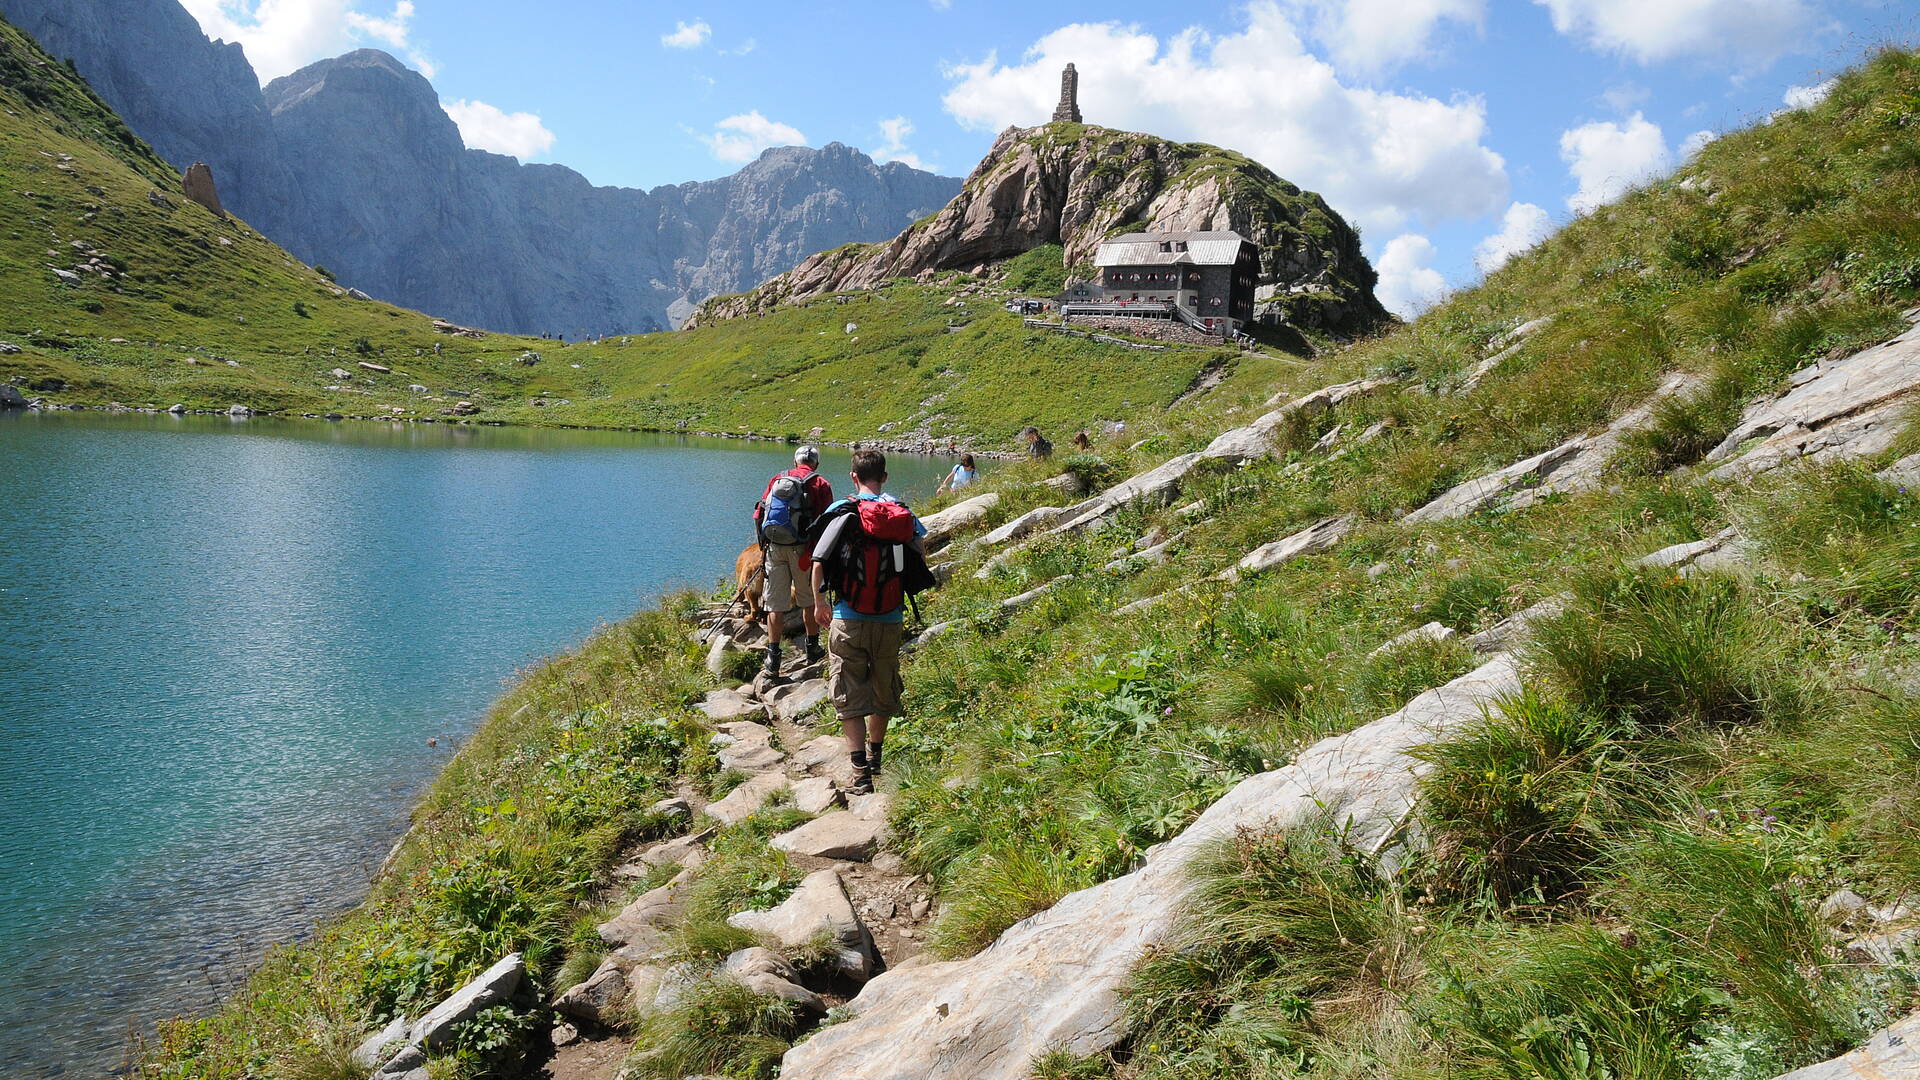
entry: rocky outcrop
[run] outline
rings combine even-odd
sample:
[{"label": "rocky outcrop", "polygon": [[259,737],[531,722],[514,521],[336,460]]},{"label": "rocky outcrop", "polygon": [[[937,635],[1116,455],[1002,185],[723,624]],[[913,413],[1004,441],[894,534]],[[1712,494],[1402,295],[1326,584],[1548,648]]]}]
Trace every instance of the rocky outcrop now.
[{"label": "rocky outcrop", "polygon": [[[1750,476],[1798,459],[1822,460],[1872,455],[1889,449],[1902,426],[1902,418],[1920,391],[1920,324],[1890,341],[1799,373],[1787,394],[1749,407],[1738,426],[1708,456],[1709,462],[1722,462],[1711,475],[1722,480]],[[1920,323],[1920,308],[1907,313],[1910,320]]]},{"label": "rocky outcrop", "polygon": [[221,204],[211,170],[205,162],[195,162],[184,171],[181,182],[183,194],[190,200],[199,204],[222,218],[228,216]]},{"label": "rocky outcrop", "polygon": [[1234,230],[1261,248],[1261,288],[1284,321],[1342,331],[1364,330],[1389,318],[1371,294],[1376,277],[1360,248],[1358,236],[1318,195],[1303,191],[1248,158],[1217,148],[1072,123],[1004,131],[952,201],[930,218],[917,222],[890,241],[823,251],[748,294],[719,298],[704,305],[695,321],[707,323],[843,290],[875,287],[891,279],[979,267],[1053,242],[1062,245],[1066,267],[1089,265],[1099,241],[1119,230]]},{"label": "rocky outcrop", "polygon": [[219,179],[225,207],[300,258],[381,299],[497,331],[604,335],[669,327],[709,296],[751,287],[819,250],[888,236],[951,199],[960,183],[895,163],[879,164],[847,146],[773,148],[730,177],[645,190],[593,186],[572,170],[467,149],[429,82],[383,52],[364,50],[318,63],[261,88],[239,45],[210,42],[178,0],[0,0],[0,13],[75,65],[132,129],[178,168],[205,161]]},{"label": "rocky outcrop", "polygon": [[1520,688],[1513,661],[1502,655],[1466,676],[1414,698],[1405,708],[1353,731],[1309,746],[1291,765],[1245,780],[1132,873],[1080,891],[1008,929],[990,948],[968,959],[893,970],[877,976],[847,1007],[850,1019],[825,1028],[784,1055],[781,1076],[791,1080],[1026,1080],[1036,1055],[1059,1048],[1082,1056],[1108,1049],[1125,1034],[1125,1008],[1117,992],[1143,952],[1172,938],[1180,908],[1168,899],[1179,894],[1195,857],[1211,843],[1242,829],[1277,831],[1313,823],[1325,815],[1355,843],[1394,868],[1420,775],[1428,768],[1410,754],[1414,748],[1480,718],[1499,698]]}]

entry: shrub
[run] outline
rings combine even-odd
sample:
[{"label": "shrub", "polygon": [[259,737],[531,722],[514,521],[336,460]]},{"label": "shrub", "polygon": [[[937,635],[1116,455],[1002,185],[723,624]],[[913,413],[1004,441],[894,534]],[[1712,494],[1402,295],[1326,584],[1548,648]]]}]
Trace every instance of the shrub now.
[{"label": "shrub", "polygon": [[310,318],[311,314],[308,305],[302,300],[296,299],[292,305],[292,311],[297,317],[304,318]]}]

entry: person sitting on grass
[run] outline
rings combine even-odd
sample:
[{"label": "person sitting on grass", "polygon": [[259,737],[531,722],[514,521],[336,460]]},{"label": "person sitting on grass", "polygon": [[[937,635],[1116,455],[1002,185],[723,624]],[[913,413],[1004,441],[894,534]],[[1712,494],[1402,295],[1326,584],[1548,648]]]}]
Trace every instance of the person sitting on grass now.
[{"label": "person sitting on grass", "polygon": [[[848,746],[855,775],[851,794],[865,794],[873,791],[873,776],[879,769],[889,719],[900,714],[903,685],[899,661],[907,597],[929,583],[921,538],[927,530],[903,503],[883,491],[888,477],[884,453],[861,449],[853,454],[853,496],[828,507],[812,553],[812,583],[816,598],[814,619],[829,627],[830,694]],[[830,609],[825,596],[831,591],[837,601]]]},{"label": "person sitting on grass", "polygon": [[1036,427],[1029,425],[1020,432],[1021,436],[1029,445],[1031,457],[1036,460],[1045,460],[1050,459],[1053,449],[1052,445],[1039,431]]}]

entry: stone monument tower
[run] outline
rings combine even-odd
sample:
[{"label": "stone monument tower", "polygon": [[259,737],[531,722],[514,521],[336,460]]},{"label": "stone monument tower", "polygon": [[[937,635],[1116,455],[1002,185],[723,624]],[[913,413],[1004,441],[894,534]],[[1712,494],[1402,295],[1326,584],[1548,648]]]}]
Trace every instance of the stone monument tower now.
[{"label": "stone monument tower", "polygon": [[1068,122],[1077,124],[1083,122],[1077,99],[1078,76],[1073,63],[1068,63],[1062,72],[1060,98],[1051,118],[1052,122]]}]

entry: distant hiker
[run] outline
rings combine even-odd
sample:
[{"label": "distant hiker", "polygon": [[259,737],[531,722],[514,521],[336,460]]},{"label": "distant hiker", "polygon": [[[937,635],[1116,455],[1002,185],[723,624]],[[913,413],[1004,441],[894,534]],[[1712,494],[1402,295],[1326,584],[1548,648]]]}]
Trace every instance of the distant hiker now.
[{"label": "distant hiker", "polygon": [[[854,496],[831,505],[821,521],[813,551],[812,581],[816,597],[815,619],[829,624],[830,692],[855,771],[853,794],[872,792],[872,776],[880,767],[888,719],[899,714],[902,683],[898,664],[908,598],[933,584],[920,539],[927,530],[904,504],[883,490],[887,477],[885,454],[864,449],[853,454]],[[836,599],[831,609],[826,605],[828,592]]]},{"label": "distant hiker", "polygon": [[813,663],[825,655],[818,640],[819,624],[815,616],[809,554],[806,545],[809,529],[833,501],[830,484],[817,471],[819,451],[809,444],[795,449],[795,467],[771,478],[753,513],[756,535],[764,553],[764,595],[768,644],[762,671],[769,677],[778,678],[781,667],[781,642],[786,614],[798,608],[801,612],[806,635],[805,662]]},{"label": "distant hiker", "polygon": [[1053,448],[1051,443],[1041,435],[1037,428],[1030,425],[1022,429],[1021,436],[1029,445],[1031,457],[1036,460],[1045,460],[1050,459]]},{"label": "distant hiker", "polygon": [[960,462],[947,474],[936,491],[936,495],[951,491],[956,492],[974,483],[978,478],[974,457],[971,453],[963,454]]},{"label": "distant hiker", "polygon": [[1072,444],[1078,452],[1090,452],[1092,448],[1091,440],[1087,431],[1081,430],[1074,437]]}]

